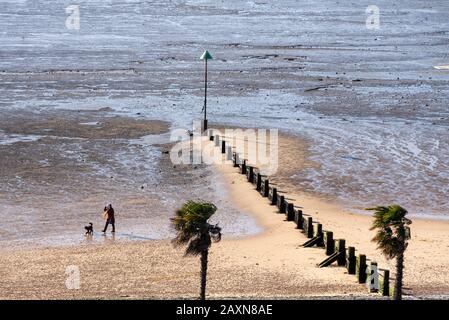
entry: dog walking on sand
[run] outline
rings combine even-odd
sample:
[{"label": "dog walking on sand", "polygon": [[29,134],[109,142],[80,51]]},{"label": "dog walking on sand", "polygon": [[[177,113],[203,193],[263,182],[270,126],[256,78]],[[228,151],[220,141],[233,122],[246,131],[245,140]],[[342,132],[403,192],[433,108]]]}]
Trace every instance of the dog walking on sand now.
[{"label": "dog walking on sand", "polygon": [[85,234],[85,235],[92,236],[93,234],[93,223],[88,223],[90,224],[84,227],[86,231]]}]

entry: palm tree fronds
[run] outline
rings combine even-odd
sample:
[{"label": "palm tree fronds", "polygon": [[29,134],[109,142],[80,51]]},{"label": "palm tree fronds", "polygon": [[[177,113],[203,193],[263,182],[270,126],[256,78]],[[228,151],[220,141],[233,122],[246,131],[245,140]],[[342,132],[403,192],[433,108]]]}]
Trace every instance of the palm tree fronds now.
[{"label": "palm tree fronds", "polygon": [[211,237],[209,236],[199,236],[190,240],[188,244],[185,252],[185,256],[191,255],[196,256],[209,249],[211,245]]},{"label": "palm tree fronds", "polygon": [[407,226],[411,224],[411,220],[405,217],[408,212],[405,209],[398,205],[393,205],[389,206],[378,206],[371,208],[367,208],[366,210],[374,211],[374,219],[370,230],[377,230],[376,234],[372,240],[372,241],[377,243],[378,247],[384,254],[387,258],[392,259],[405,250],[407,241],[410,239],[410,228]]},{"label": "palm tree fronds", "polygon": [[176,235],[172,242],[175,246],[186,245],[186,250],[185,255],[199,255],[203,250],[208,250],[211,244],[211,241],[218,242],[221,238],[221,228],[216,225],[212,225],[208,223],[208,219],[215,213],[217,209],[215,205],[211,203],[202,201],[198,202],[189,200],[179,209],[175,212],[175,216],[171,218],[171,223],[176,232]]}]

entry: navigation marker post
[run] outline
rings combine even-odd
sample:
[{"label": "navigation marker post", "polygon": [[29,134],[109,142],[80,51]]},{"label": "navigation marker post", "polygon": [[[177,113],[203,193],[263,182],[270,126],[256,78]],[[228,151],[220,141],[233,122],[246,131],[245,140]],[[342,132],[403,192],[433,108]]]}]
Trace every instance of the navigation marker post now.
[{"label": "navigation marker post", "polygon": [[200,58],[200,59],[205,61],[205,78],[204,82],[205,86],[204,91],[204,104],[203,108],[204,112],[204,118],[202,124],[201,131],[202,133],[206,131],[208,126],[207,123],[207,80],[208,64],[208,60],[212,60],[213,58],[211,54],[210,54],[206,49]]}]

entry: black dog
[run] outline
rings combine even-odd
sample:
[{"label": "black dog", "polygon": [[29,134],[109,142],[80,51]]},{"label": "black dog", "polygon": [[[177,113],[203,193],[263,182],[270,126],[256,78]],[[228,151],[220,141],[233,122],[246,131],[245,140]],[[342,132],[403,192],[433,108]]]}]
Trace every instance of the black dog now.
[{"label": "black dog", "polygon": [[86,231],[85,235],[93,235],[93,224],[91,223],[88,224],[90,225],[83,227],[87,230]]}]

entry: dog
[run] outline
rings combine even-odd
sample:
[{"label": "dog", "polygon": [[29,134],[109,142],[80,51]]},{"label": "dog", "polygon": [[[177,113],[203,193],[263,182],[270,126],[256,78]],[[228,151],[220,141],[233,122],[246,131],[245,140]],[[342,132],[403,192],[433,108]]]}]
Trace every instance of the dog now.
[{"label": "dog", "polygon": [[89,225],[84,227],[86,231],[85,235],[93,235],[93,224],[91,223],[89,223]]}]

